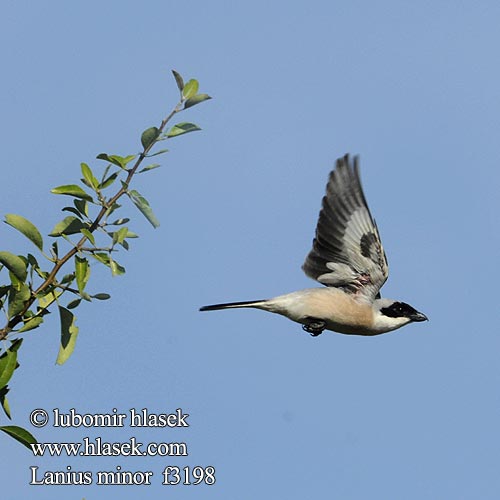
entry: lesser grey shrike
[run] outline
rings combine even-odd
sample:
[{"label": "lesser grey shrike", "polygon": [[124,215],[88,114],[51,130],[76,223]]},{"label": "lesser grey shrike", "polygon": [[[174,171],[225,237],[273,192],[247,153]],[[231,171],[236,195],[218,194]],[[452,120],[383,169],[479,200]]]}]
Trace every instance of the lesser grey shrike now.
[{"label": "lesser grey shrike", "polygon": [[336,161],[336,167],[330,174],[317,225],[313,246],[302,267],[305,274],[327,287],[306,289],[268,299],[203,306],[200,311],[240,308],[255,308],[279,314],[303,325],[303,329],[313,336],[319,336],[325,329],[346,334],[372,336],[392,331],[412,322],[426,321],[427,317],[405,302],[380,297],[380,290],[388,276],[388,264],[377,227],[368,207],[360,182],[358,157],[352,160],[346,155]]}]

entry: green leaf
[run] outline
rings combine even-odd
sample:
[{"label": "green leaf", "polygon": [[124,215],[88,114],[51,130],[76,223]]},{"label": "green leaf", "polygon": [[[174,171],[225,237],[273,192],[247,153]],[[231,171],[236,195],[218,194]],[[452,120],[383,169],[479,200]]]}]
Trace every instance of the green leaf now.
[{"label": "green leaf", "polygon": [[100,188],[98,189],[104,189],[110,186],[111,186],[118,176],[119,172],[115,172],[105,179],[103,181],[98,187]]},{"label": "green leaf", "polygon": [[181,93],[181,95],[184,88],[184,84],[182,76],[176,71],[174,70],[172,70],[173,75],[175,79],[177,85]]},{"label": "green leaf", "polygon": [[60,365],[64,364],[69,358],[74,350],[79,329],[75,324],[75,316],[67,309],[59,305],[60,320],[61,322],[61,343],[56,363]]},{"label": "green leaf", "polygon": [[82,215],[81,214],[76,208],[72,207],[65,207],[61,210],[64,211],[66,211],[75,214],[78,218],[83,219]]},{"label": "green leaf", "polygon": [[130,247],[129,243],[125,240],[119,244],[124,248],[124,249],[128,251]]},{"label": "green leaf", "polygon": [[64,275],[60,282],[62,283],[60,284],[67,284],[72,282],[75,278],[75,273],[70,273],[65,275]]},{"label": "green leaf", "polygon": [[35,438],[31,433],[24,429],[18,426],[0,426],[0,430],[1,430],[25,446],[32,452],[31,444],[35,444],[37,442]]},{"label": "green leaf", "polygon": [[42,309],[47,309],[63,292],[60,290],[52,290],[45,294],[37,297],[38,299],[39,307]]},{"label": "green leaf", "polygon": [[97,159],[99,159],[107,161],[123,169],[125,169],[128,163],[133,160],[137,156],[135,155],[129,155],[125,157],[124,157],[117,155],[109,155],[105,153],[102,153],[97,156]]},{"label": "green leaf", "polygon": [[23,339],[21,338],[15,339],[17,340],[12,341],[11,346],[8,348],[12,351],[18,351],[21,345],[22,345]]},{"label": "green leaf", "polygon": [[160,134],[160,130],[156,127],[150,127],[143,132],[141,138],[141,143],[144,149],[145,150],[149,149],[157,140]]},{"label": "green leaf", "polygon": [[109,154],[103,153],[96,155],[96,159],[101,159],[99,160],[107,161],[111,163],[111,161],[108,155]]},{"label": "green leaf", "polygon": [[94,298],[98,300],[107,300],[111,298],[111,297],[109,294],[105,293],[97,293],[99,294],[91,295],[92,298]]},{"label": "green leaf", "polygon": [[125,157],[120,157],[117,155],[112,155],[113,158],[120,158],[121,161],[124,166],[126,166],[126,165],[137,157],[137,155],[128,155]]},{"label": "green leaf", "polygon": [[124,157],[117,155],[112,155],[108,157],[112,160],[113,163],[118,162],[119,166],[120,166],[124,169],[126,168],[127,164],[136,158],[136,155],[129,155],[125,157]]},{"label": "green leaf", "polygon": [[16,368],[17,362],[17,352],[10,349],[7,349],[0,358],[0,389],[6,386],[11,378]]},{"label": "green leaf", "polygon": [[184,86],[184,87],[182,91],[183,98],[186,100],[192,97],[197,94],[199,86],[199,85],[198,81],[194,79],[190,79]]},{"label": "green leaf", "polygon": [[168,149],[163,149],[154,153],[146,155],[147,158],[152,157],[160,155],[165,153],[169,151]]},{"label": "green leaf", "polygon": [[147,200],[136,190],[133,190],[126,193],[137,207],[154,227],[157,228],[160,224],[158,220],[155,216]]},{"label": "green leaf", "polygon": [[43,252],[43,240],[41,235],[35,225],[25,218],[19,215],[11,214],[7,214],[5,217],[5,222],[13,227],[19,231],[25,236],[29,239]]},{"label": "green leaf", "polygon": [[87,182],[89,186],[93,188],[94,190],[98,188],[99,184],[99,182],[95,177],[92,172],[91,168],[85,163],[81,163],[81,168],[82,174],[84,178]]},{"label": "green leaf", "polygon": [[106,178],[108,173],[111,168],[111,164],[108,164],[105,168],[103,174],[101,178],[101,183],[103,183]]},{"label": "green leaf", "polygon": [[14,340],[9,348],[10,350],[14,351],[18,351],[21,345],[22,345],[23,339],[19,338],[15,340]]},{"label": "green leaf", "polygon": [[[38,276],[44,280],[48,277],[49,273],[48,271],[43,271],[39,268],[35,268],[35,272],[36,272]],[[50,258],[49,260],[51,260]]]},{"label": "green leaf", "polygon": [[96,155],[96,159],[104,160],[105,161],[111,162],[110,158],[109,158],[108,154],[104,153],[103,153]]},{"label": "green leaf", "polygon": [[37,260],[36,259],[32,254],[28,253],[27,256],[28,263],[34,268],[39,268],[39,265]]},{"label": "green leaf", "polygon": [[185,104],[184,105],[184,109],[187,109],[204,101],[211,99],[211,97],[207,94],[197,94],[192,97],[186,100]]},{"label": "green leaf", "polygon": [[[21,285],[25,283],[24,282],[20,280],[17,276],[10,271],[9,272],[9,277],[11,281],[11,289],[12,287],[19,291]],[[28,264],[27,259],[23,256],[19,256],[25,263],[27,267]]]},{"label": "green leaf", "polygon": [[5,251],[0,251],[0,264],[2,264],[17,277],[20,281],[24,281],[27,276],[27,267],[25,261],[19,257],[9,252]]},{"label": "green leaf", "polygon": [[68,308],[66,309],[73,309],[77,307],[81,303],[82,299],[80,298],[78,298],[68,303],[66,307]]},{"label": "green leaf", "polygon": [[6,295],[10,290],[10,286],[8,285],[2,285],[4,286],[0,286],[0,299]]},{"label": "green leaf", "polygon": [[[112,259],[109,254],[101,252],[95,252],[91,254],[94,258],[105,265],[110,268],[113,276],[126,274],[124,273],[126,272],[125,268]],[[94,297],[93,295],[88,297]]]},{"label": "green leaf", "polygon": [[82,258],[75,254],[75,272],[78,289],[81,295],[83,293],[86,285],[90,277],[90,267],[87,258]]},{"label": "green leaf", "polygon": [[201,130],[201,128],[194,124],[192,123],[185,122],[174,125],[166,134],[166,137],[170,138],[185,134],[191,132]]},{"label": "green leaf", "polygon": [[49,236],[55,237],[63,235],[69,235],[78,233],[82,232],[80,231],[88,227],[79,219],[73,216],[66,217],[54,227],[52,231]]},{"label": "green leaf", "polygon": [[110,258],[108,254],[103,252],[94,252],[90,255],[93,257],[98,261],[107,266],[110,267]]},{"label": "green leaf", "polygon": [[28,319],[28,320],[24,322],[24,326],[20,328],[17,332],[20,333],[29,331],[34,329],[40,326],[43,322],[43,317],[41,316],[35,316],[31,319]]},{"label": "green leaf", "polygon": [[110,259],[110,266],[112,274],[112,276],[117,276],[125,274],[125,268],[119,264],[111,258]]},{"label": "green leaf", "polygon": [[9,293],[9,298],[8,317],[11,318],[20,313],[24,308],[25,302],[30,299],[31,293],[29,287],[26,283],[21,283],[17,286],[12,286]]},{"label": "green leaf", "polygon": [[85,228],[80,230],[80,231],[95,247],[95,238],[93,234],[88,229]]},{"label": "green leaf", "polygon": [[51,192],[54,194],[68,195],[71,196],[92,202],[93,202],[93,198],[87,193],[78,185],[63,185],[52,189]]},{"label": "green leaf", "polygon": [[10,407],[6,396],[9,391],[9,387],[5,387],[1,389],[0,390],[0,403],[6,415],[11,420],[11,416]]},{"label": "green leaf", "polygon": [[76,208],[80,213],[83,217],[88,217],[88,205],[87,201],[78,199],[74,199],[73,202]]},{"label": "green leaf", "polygon": [[131,220],[128,218],[120,218],[111,223],[108,224],[111,225],[122,225],[129,222]]},{"label": "green leaf", "polygon": [[159,164],[154,164],[147,166],[137,172],[138,174],[141,173],[158,168],[162,165]]},{"label": "green leaf", "polygon": [[112,234],[113,245],[123,243],[128,233],[128,228],[125,226],[114,232]]}]

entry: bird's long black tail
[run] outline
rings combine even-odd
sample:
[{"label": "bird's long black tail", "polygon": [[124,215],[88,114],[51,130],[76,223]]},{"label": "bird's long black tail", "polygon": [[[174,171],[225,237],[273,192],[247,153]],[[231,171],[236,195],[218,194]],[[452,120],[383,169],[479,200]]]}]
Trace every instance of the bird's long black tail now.
[{"label": "bird's long black tail", "polygon": [[258,308],[268,301],[266,300],[255,300],[253,301],[248,301],[227,303],[217,304],[204,306],[199,309],[201,311],[207,311],[220,310],[234,308],[251,308],[253,307]]}]

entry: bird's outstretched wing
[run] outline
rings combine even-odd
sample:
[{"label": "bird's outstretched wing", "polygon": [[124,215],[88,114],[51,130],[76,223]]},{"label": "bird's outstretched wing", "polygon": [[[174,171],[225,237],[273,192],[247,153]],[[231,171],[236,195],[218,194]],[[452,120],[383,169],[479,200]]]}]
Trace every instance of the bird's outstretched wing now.
[{"label": "bird's outstretched wing", "polygon": [[340,288],[362,301],[371,302],[379,295],[379,291],[389,275],[387,261],[376,224],[370,213],[360,182],[358,158],[354,157],[353,162],[347,155],[337,160],[336,167],[330,174],[326,192],[323,200],[312,248],[303,265],[304,272],[310,277],[325,285]]}]

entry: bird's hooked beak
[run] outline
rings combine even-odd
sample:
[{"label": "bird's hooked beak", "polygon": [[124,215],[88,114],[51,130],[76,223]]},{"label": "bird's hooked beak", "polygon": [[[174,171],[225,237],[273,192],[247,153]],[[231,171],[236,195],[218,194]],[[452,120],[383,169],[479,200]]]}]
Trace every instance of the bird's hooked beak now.
[{"label": "bird's hooked beak", "polygon": [[410,320],[413,322],[417,322],[428,321],[428,319],[426,315],[420,312],[416,311],[414,312],[416,313],[412,313],[410,317]]}]

